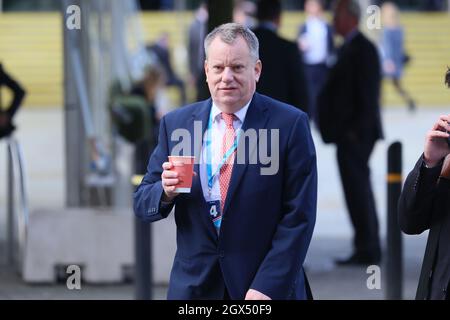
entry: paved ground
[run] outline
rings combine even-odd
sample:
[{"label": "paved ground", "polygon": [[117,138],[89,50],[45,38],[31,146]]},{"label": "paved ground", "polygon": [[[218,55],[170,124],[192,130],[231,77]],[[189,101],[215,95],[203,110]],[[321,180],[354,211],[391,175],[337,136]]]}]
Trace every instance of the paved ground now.
[{"label": "paved ground", "polygon": [[[343,197],[335,161],[334,146],[323,145],[315,130],[314,135],[318,157],[319,179],[319,192],[317,221],[313,240],[305,263],[315,297],[319,299],[383,299],[386,285],[384,269],[381,265],[381,289],[369,290],[365,284],[369,276],[364,268],[336,268],[332,262],[332,258],[345,256],[351,252],[351,229],[343,201]],[[18,136],[23,146],[27,172],[30,203],[31,209],[40,208],[58,208],[64,205],[64,187],[63,118],[60,110],[50,109],[33,110],[22,110],[17,119],[20,130]],[[403,163],[405,175],[412,167],[423,149],[424,134],[445,109],[423,109],[413,114],[408,114],[404,108],[391,108],[383,112],[386,140],[377,144],[371,162],[373,180],[380,224],[381,235],[385,239],[386,221],[386,151],[389,144],[397,140],[402,141],[404,150]],[[0,299],[133,299],[134,287],[130,284],[93,286],[83,284],[81,290],[70,291],[63,285],[30,285],[23,283],[18,275],[7,268],[4,263],[4,251],[0,246]],[[414,295],[426,240],[426,234],[418,236],[404,236],[405,251],[404,298],[411,299]],[[0,244],[5,240],[5,185],[6,169],[5,156],[0,156]],[[155,299],[165,299],[166,286],[156,286],[155,291]],[[0,150],[6,150],[3,142]]]},{"label": "paved ground", "polygon": [[[315,299],[352,299],[377,300],[385,298],[387,284],[383,264],[381,269],[380,289],[368,289],[367,280],[370,275],[364,267],[335,267],[330,257],[343,255],[348,249],[348,241],[341,238],[315,238],[312,242],[305,265]],[[47,284],[31,285],[23,282],[17,272],[4,266],[0,268],[0,299],[134,299],[134,287],[132,283],[109,285],[81,285],[81,290],[69,290],[63,281],[57,285]],[[415,239],[409,238],[404,241],[405,247],[403,299],[413,299],[420,270],[420,263],[424,247],[424,236]],[[166,285],[156,285],[154,289],[154,299],[165,299],[167,290]]]}]

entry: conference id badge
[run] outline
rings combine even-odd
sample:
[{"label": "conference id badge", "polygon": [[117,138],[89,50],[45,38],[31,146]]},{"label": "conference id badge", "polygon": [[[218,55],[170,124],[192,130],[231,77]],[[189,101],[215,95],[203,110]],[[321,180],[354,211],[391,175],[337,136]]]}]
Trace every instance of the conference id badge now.
[{"label": "conference id badge", "polygon": [[215,200],[211,201],[208,201],[207,204],[210,216],[216,229],[219,229],[221,224],[222,216],[220,202],[220,200]]}]

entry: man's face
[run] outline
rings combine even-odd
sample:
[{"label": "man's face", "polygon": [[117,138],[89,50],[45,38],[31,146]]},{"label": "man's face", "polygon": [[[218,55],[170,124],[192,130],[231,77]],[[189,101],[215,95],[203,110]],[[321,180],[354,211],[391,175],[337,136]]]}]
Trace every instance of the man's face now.
[{"label": "man's face", "polygon": [[315,16],[319,14],[320,10],[321,10],[320,5],[317,1],[313,0],[307,0],[305,4],[305,11],[309,14]]},{"label": "man's face", "polygon": [[261,60],[256,61],[250,54],[250,50],[244,39],[240,36],[231,44],[224,43],[218,35],[211,43],[209,47],[208,57],[205,63],[205,71],[210,93],[213,100],[221,110],[230,113],[235,112],[245,105],[251,98],[255,91],[256,83],[259,79],[261,71]]}]

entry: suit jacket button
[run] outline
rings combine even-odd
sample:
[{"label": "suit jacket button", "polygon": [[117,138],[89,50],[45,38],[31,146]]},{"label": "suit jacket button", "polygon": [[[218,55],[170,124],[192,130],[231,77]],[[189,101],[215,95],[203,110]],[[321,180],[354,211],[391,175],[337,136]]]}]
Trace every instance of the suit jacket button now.
[{"label": "suit jacket button", "polygon": [[219,258],[224,258],[225,256],[225,252],[224,251],[220,251],[219,256],[221,257]]}]

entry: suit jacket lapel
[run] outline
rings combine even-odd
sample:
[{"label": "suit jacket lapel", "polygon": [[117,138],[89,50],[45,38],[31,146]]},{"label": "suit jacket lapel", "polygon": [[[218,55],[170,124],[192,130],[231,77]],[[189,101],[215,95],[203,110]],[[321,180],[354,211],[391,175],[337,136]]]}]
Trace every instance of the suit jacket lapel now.
[{"label": "suit jacket lapel", "polygon": [[207,209],[206,203],[204,197],[200,177],[200,168],[199,164],[201,157],[201,153],[203,140],[203,136],[207,127],[212,104],[212,100],[208,98],[204,103],[200,105],[197,111],[192,114],[192,117],[187,125],[189,131],[191,136],[191,143],[192,151],[195,157],[195,161],[194,170],[197,174],[193,178],[191,192],[193,198],[198,199],[200,206],[200,214],[213,238],[217,240],[217,233]]},{"label": "suit jacket lapel", "polygon": [[[247,168],[249,162],[250,156],[258,144],[259,138],[259,129],[264,128],[268,119],[268,115],[267,108],[261,97],[258,93],[255,93],[249,107],[243,124],[241,128],[244,132],[248,129],[255,129],[257,136],[257,144],[246,146],[245,155],[245,164],[236,164],[237,158],[236,156],[229,187],[226,200],[225,200],[223,216],[225,215],[232,199]],[[244,137],[242,132],[237,146],[242,145]]]},{"label": "suit jacket lapel", "polygon": [[192,117],[187,125],[191,138],[191,145],[192,151],[195,157],[194,171],[198,174],[193,177],[192,191],[195,192],[199,191],[203,198],[203,195],[200,180],[199,164],[201,156],[201,152],[203,139],[203,136],[207,127],[208,121],[209,116],[212,103],[211,98],[202,103],[197,111],[192,114]]}]

